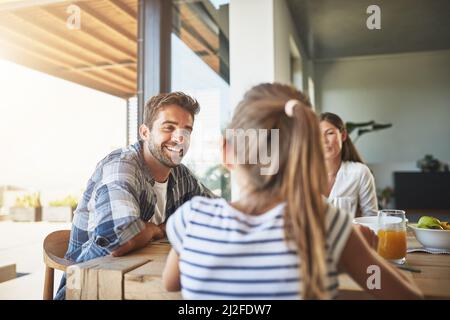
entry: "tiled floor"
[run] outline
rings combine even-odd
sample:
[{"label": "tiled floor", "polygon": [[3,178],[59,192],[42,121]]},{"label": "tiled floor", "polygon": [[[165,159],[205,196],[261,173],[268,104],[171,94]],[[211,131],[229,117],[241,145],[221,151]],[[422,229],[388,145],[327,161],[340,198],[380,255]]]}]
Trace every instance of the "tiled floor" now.
[{"label": "tiled floor", "polygon": [[[42,299],[43,285],[44,281],[45,267],[43,260],[42,250],[42,246],[45,236],[55,230],[70,229],[70,223],[51,223],[47,222],[29,223],[23,223],[8,221],[0,221],[0,265],[15,263],[17,272],[20,277],[1,283],[0,284],[0,300],[17,299]],[[55,287],[57,287],[62,273],[56,270],[55,275]]]}]

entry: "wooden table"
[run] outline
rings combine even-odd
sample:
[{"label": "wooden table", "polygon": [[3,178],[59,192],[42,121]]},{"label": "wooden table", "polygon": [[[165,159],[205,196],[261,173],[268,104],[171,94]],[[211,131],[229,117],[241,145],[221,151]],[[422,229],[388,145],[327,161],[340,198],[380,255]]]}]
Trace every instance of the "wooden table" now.
[{"label": "wooden table", "polygon": [[[147,247],[123,257],[103,257],[69,267],[67,271],[67,278],[66,299],[70,300],[87,299],[93,300],[100,299],[140,299],[181,299],[181,293],[168,293],[163,288],[161,276],[167,255],[170,249],[170,245],[167,241],[153,242]],[[424,253],[412,253],[407,255],[407,265],[420,269],[421,273],[414,273],[407,271],[402,271],[414,280],[427,298],[436,299],[450,299],[450,255],[435,255]],[[348,275],[344,274],[339,277],[340,285],[340,299],[371,299]],[[408,237],[409,245],[415,242],[414,238]]]},{"label": "wooden table", "polygon": [[169,293],[163,288],[161,276],[165,264],[165,260],[171,248],[170,244],[166,241],[154,242],[144,248],[123,257],[116,257],[108,256],[95,259],[79,264],[70,266],[67,270],[66,300],[98,300],[120,300],[124,299],[128,300],[163,299],[181,299],[181,293]]},{"label": "wooden table", "polygon": [[[408,253],[406,259],[406,265],[420,270],[420,273],[401,270],[406,275],[414,280],[417,285],[421,290],[427,299],[450,299],[450,255],[446,254],[433,254],[418,252]],[[341,274],[339,278],[340,299],[354,299],[359,300],[374,299],[346,274]],[[420,245],[412,234],[408,234],[408,248],[415,247],[419,247]]]}]

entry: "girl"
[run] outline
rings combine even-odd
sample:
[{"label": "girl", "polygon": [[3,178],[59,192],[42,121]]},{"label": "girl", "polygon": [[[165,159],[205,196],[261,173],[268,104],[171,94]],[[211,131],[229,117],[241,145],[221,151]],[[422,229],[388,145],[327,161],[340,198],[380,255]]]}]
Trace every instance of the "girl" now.
[{"label": "girl", "polygon": [[377,199],[374,179],[369,169],[363,162],[361,158],[347,133],[344,123],[338,115],[329,112],[320,114],[320,129],[323,137],[325,161],[328,177],[328,183],[325,194],[331,204],[350,213],[352,218],[356,216],[365,215],[377,215],[378,209]]},{"label": "girl", "polygon": [[[223,199],[211,199],[196,197],[179,208],[167,221],[166,231],[173,247],[168,257],[162,279],[167,290],[172,291],[181,290],[185,299],[324,299],[336,297],[338,285],[338,269],[343,268],[365,289],[368,275],[367,268],[372,265],[380,266],[381,290],[369,291],[379,298],[394,298],[407,299],[420,298],[421,294],[414,284],[381,258],[368,245],[359,231],[353,228],[349,215],[327,205],[322,195],[326,187],[326,173],[320,136],[319,124],[307,98],[292,87],[279,84],[262,84],[251,89],[237,107],[229,129],[279,129],[279,139],[272,133],[264,139],[249,139],[254,143],[244,147],[246,159],[257,149],[266,149],[267,145],[279,143],[279,158],[271,175],[261,175],[262,164],[227,164],[229,168],[235,170],[242,197],[236,202],[228,203]],[[236,155],[233,141],[224,140],[224,155],[229,159]],[[270,156],[277,159],[275,151]]]}]

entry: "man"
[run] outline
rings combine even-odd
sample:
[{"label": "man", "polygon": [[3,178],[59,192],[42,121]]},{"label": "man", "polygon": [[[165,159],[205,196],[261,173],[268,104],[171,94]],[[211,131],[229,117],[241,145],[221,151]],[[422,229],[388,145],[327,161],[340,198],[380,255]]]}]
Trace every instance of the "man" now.
[{"label": "man", "polygon": [[[197,195],[214,197],[181,162],[189,147],[189,140],[193,127],[194,117],[199,111],[198,101],[180,92],[156,95],[147,102],[144,112],[144,122],[139,128],[140,141],[128,147],[114,151],[100,161],[88,183],[87,188],[75,212],[72,227],[68,250],[65,257],[77,263],[107,255],[120,256],[138,248],[143,247],[151,241],[165,237],[165,221],[174,211],[186,201]],[[65,299],[65,278],[64,276],[55,299]]]}]

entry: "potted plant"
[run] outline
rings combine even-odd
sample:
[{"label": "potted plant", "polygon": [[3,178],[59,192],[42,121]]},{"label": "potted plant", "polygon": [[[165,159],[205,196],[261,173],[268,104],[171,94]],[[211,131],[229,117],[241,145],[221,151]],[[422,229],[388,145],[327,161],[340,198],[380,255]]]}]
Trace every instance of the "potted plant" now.
[{"label": "potted plant", "polygon": [[388,186],[383,189],[379,189],[377,194],[378,198],[379,209],[381,210],[384,209],[388,209],[388,207],[392,200],[394,196],[394,189]]},{"label": "potted plant", "polygon": [[427,154],[424,158],[417,161],[417,167],[423,172],[449,172],[449,165],[437,159],[432,155]]},{"label": "potted plant", "polygon": [[53,222],[71,222],[73,217],[73,213],[77,205],[77,199],[74,197],[69,195],[63,199],[51,201],[48,204],[48,206],[45,206],[43,210],[43,220]]},{"label": "potted plant", "polygon": [[215,193],[228,200],[232,199],[231,198],[231,194],[230,173],[223,165],[219,164],[211,167],[206,171],[201,179],[202,183]]},{"label": "potted plant", "polygon": [[27,195],[17,197],[14,206],[10,208],[11,215],[12,221],[23,222],[36,222],[42,220],[42,208],[40,200],[40,193],[39,192],[32,194],[25,194]]}]

